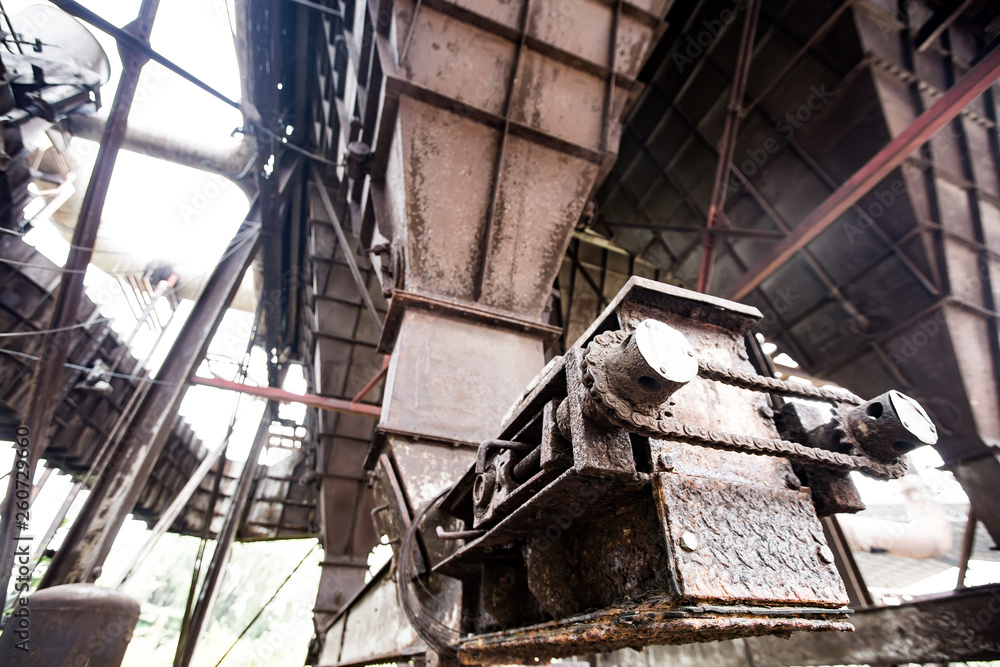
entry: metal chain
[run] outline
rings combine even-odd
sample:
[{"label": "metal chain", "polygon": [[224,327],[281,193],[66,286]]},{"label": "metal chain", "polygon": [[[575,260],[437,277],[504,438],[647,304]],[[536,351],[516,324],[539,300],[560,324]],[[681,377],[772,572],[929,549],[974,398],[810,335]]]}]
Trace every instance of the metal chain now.
[{"label": "metal chain", "polygon": [[748,373],[726,368],[712,363],[699,360],[699,376],[733,386],[765,393],[775,393],[785,396],[858,405],[865,403],[863,399],[844,389],[822,388]]},{"label": "metal chain", "polygon": [[[587,348],[582,360],[583,380],[597,408],[607,419],[623,428],[654,439],[665,439],[718,449],[757,455],[780,456],[801,464],[840,470],[857,470],[877,477],[890,479],[900,477],[906,473],[906,460],[889,464],[878,462],[867,457],[850,455],[811,447],[787,440],[733,434],[659,418],[638,412],[626,401],[616,396],[609,387],[603,368],[603,359],[614,345],[620,343],[627,334],[617,331],[602,334],[596,337]],[[726,371],[723,375],[728,379],[742,381],[745,374]],[[719,381],[715,376],[707,378]],[[766,391],[773,390],[768,384]]]}]

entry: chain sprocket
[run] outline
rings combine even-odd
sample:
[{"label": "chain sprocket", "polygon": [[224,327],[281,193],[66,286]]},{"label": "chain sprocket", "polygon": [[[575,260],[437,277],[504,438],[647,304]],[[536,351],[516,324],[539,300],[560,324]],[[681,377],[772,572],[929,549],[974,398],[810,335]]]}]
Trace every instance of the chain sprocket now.
[{"label": "chain sprocket", "polygon": [[[584,383],[596,408],[608,421],[628,430],[651,438],[670,440],[718,449],[751,454],[783,457],[800,464],[838,470],[856,470],[876,477],[890,479],[901,477],[908,469],[905,459],[892,463],[882,463],[866,457],[829,451],[782,439],[765,438],[722,432],[638,411],[627,401],[617,396],[608,383],[604,370],[604,362],[615,347],[625,341],[629,334],[620,330],[600,334],[588,345],[582,359],[581,367]],[[755,391],[854,405],[861,404],[863,400],[848,391],[817,388],[726,369],[714,364],[699,362],[699,377]]]}]

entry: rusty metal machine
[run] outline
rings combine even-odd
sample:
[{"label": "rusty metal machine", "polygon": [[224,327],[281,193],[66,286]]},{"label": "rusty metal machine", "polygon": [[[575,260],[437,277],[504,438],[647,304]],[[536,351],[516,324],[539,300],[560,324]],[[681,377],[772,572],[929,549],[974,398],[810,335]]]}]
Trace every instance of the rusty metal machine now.
[{"label": "rusty metal machine", "polygon": [[[683,643],[806,630],[851,631],[847,596],[818,517],[863,508],[848,474],[852,470],[883,480],[904,475],[908,450],[937,441],[935,427],[917,402],[893,390],[866,402],[845,390],[820,387],[758,375],[751,364],[745,336],[761,316],[755,308],[634,277],[575,346],[549,363],[507,415],[496,438],[482,442],[474,466],[412,522],[401,547],[398,583],[406,612],[426,641],[440,653],[470,664],[522,661],[654,644]],[[462,581],[459,615],[442,600],[457,594],[453,579]]]}]

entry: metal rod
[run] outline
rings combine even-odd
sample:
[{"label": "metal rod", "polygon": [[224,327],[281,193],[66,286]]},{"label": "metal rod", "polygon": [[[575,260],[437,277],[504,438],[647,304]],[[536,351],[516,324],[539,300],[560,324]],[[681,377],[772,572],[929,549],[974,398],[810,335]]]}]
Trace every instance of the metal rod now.
[{"label": "metal rod", "polygon": [[388,370],[390,357],[388,355],[384,355],[381,370],[351,399],[351,403],[359,403],[386,375]]},{"label": "metal rod", "polygon": [[339,220],[336,214],[325,185],[318,171],[314,169],[312,175],[318,190],[322,204],[333,227],[366,308],[371,318],[379,337],[381,337],[383,327],[382,322],[368,292],[366,284],[361,274],[355,258]]},{"label": "metal rod", "polygon": [[33,503],[39,493],[51,475],[53,468],[46,466],[43,471],[40,480],[33,485],[29,499],[29,503]]},{"label": "metal rod", "polygon": [[61,549],[57,552],[40,585],[44,588],[61,584],[88,581],[96,567],[102,563],[126,517],[137,501],[168,438],[189,378],[201,361],[245,273],[256,254],[260,231],[256,201],[247,219],[237,232],[183,325],[148,392],[139,405],[120,442],[110,453],[107,467],[96,483]]},{"label": "metal rod", "polygon": [[[703,234],[705,230],[699,226],[661,225],[652,225],[640,223],[632,223],[610,222],[601,220],[598,224],[614,227],[644,229],[651,231],[666,231],[670,232]],[[760,238],[767,238],[780,239],[786,235],[782,231],[731,227],[721,227],[712,231],[714,235]]]},{"label": "metal rod", "polygon": [[308,0],[287,0],[294,3],[326,14],[338,18],[343,18],[343,14],[339,11]]},{"label": "metal rod", "polygon": [[970,502],[967,521],[963,537],[959,558],[959,567],[956,585],[956,590],[960,590],[966,588],[965,581],[971,556],[973,551],[976,530],[978,520],[974,508]]},{"label": "metal rod", "polygon": [[242,107],[240,103],[231,99],[152,49],[148,43],[148,32],[140,38],[124,30],[117,27],[74,0],[51,0],[54,4],[64,11],[92,25],[115,38],[120,45],[133,49],[145,57],[156,62],[232,107],[242,111]]},{"label": "metal rod", "polygon": [[924,143],[1000,77],[1000,48],[994,48],[986,57],[970,70],[961,80],[854,174],[796,227],[790,234],[724,293],[725,298],[737,300],[744,298],[801,249],[828,228],[904,160],[911,152]]},{"label": "metal rod", "polygon": [[[91,259],[116,158],[125,134],[127,119],[145,58],[127,49],[122,52],[123,70],[95,162],[93,172],[82,203],[78,223],[74,231],[71,247],[55,301],[50,329],[62,329],[77,324],[77,318],[84,291],[84,276]],[[55,398],[63,376],[63,367],[72,337],[64,332],[45,335],[30,395],[25,411],[30,440],[28,470],[33,471],[45,448],[47,436],[56,408]],[[0,594],[6,596],[14,558],[16,521],[15,474],[11,475],[3,510],[0,543]],[[133,29],[144,38],[148,38],[160,0],[143,0]]]},{"label": "metal rod", "polygon": [[741,106],[745,92],[762,0],[750,0],[744,22],[739,49],[737,56],[727,113],[719,155],[704,238],[704,246],[696,291],[706,293],[710,290],[715,256],[715,247],[716,239],[712,231],[721,221],[727,193],[727,183],[738,134],[741,115]]},{"label": "metal rod", "polygon": [[262,416],[255,439],[241,472],[222,528],[217,536],[216,545],[197,601],[192,611],[189,629],[183,644],[178,650],[179,660],[175,660],[175,667],[186,667],[190,664],[199,638],[207,621],[211,617],[218,595],[230,549],[240,524],[244,509],[248,501],[259,464],[260,455],[269,437],[271,406],[267,406]]},{"label": "metal rod", "polygon": [[475,539],[485,534],[486,530],[470,530],[449,532],[445,531],[443,527],[439,525],[436,528],[436,534],[439,539],[444,540],[466,540]]},{"label": "metal rod", "polygon": [[[137,552],[129,564],[122,572],[111,587],[119,590],[127,581],[151,551],[160,538],[170,527],[179,515],[213,466],[218,462],[221,469],[226,461],[220,457],[230,441],[228,434],[208,453],[168,507],[163,512],[144,543]],[[208,507],[205,522],[211,523],[214,507]]]},{"label": "metal rod", "polygon": [[788,73],[808,50],[831,29],[843,12],[854,4],[854,0],[845,0],[813,35],[809,39],[792,58],[788,60],[784,66],[749,104],[741,110],[741,117],[745,118],[763,99],[774,87],[783,81]]},{"label": "metal rod", "polygon": [[268,600],[264,604],[257,613],[248,623],[231,645],[221,657],[215,665],[215,667],[219,667],[234,648],[256,622],[267,608],[274,600],[291,578],[303,565],[319,544],[317,541],[278,587]]},{"label": "metal rod", "polygon": [[964,0],[960,2],[951,2],[940,8],[921,26],[914,37],[917,52],[924,52],[961,14],[967,8],[972,4],[972,0]]},{"label": "metal rod", "polygon": [[321,396],[313,394],[297,394],[275,387],[255,387],[217,378],[207,378],[192,376],[189,381],[191,385],[199,385],[235,391],[254,396],[259,396],[278,403],[301,403],[309,407],[348,414],[352,414],[377,418],[381,417],[381,407]]},{"label": "metal rod", "polygon": [[570,258],[574,266],[580,273],[597,296],[601,304],[600,308],[604,308],[608,303],[599,286],[579,260],[577,253],[573,248],[572,241],[567,248],[567,254]]}]

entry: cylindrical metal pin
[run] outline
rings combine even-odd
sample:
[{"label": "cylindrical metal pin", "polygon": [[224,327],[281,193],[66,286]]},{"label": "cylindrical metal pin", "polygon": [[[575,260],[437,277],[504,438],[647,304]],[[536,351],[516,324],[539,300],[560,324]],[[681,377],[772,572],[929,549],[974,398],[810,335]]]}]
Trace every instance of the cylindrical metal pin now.
[{"label": "cylindrical metal pin", "polygon": [[891,390],[845,412],[845,417],[852,436],[868,455],[878,460],[891,462],[923,444],[934,445],[938,438],[936,428],[927,414],[917,401],[895,390]]},{"label": "cylindrical metal pin", "polygon": [[618,395],[638,406],[658,406],[672,394],[697,376],[698,364],[693,348],[682,333],[666,324],[655,320],[648,319],[641,322],[627,339],[606,360],[606,370],[608,381]]}]

